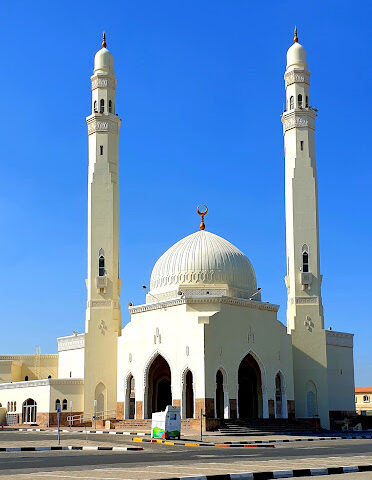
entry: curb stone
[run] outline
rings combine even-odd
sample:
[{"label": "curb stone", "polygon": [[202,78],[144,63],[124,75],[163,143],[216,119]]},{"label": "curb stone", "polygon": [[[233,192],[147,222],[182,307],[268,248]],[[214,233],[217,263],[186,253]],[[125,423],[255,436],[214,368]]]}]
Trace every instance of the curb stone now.
[{"label": "curb stone", "polygon": [[362,465],[358,466],[349,466],[320,468],[314,468],[287,470],[282,470],[248,473],[236,473],[216,475],[181,477],[175,477],[170,480],[269,480],[273,479],[312,476],[340,474],[345,474],[350,473],[372,471],[372,465]]},{"label": "curb stone", "polygon": [[132,440],[134,442],[143,442],[160,444],[176,446],[197,447],[212,447],[227,448],[231,447],[260,448],[275,448],[274,444],[258,444],[246,443],[232,444],[224,443],[220,444],[197,442],[190,442],[192,441],[186,442],[178,441],[176,442],[168,440],[158,439],[147,439],[143,438],[133,437]]},{"label": "curb stone", "polygon": [[0,447],[0,452],[19,452],[24,451],[46,451],[77,450],[112,451],[140,451],[144,449],[141,447],[130,447],[112,446],[113,447],[106,446],[26,446],[24,447]]},{"label": "curb stone", "polygon": [[[92,430],[76,430],[60,429],[60,432],[64,433],[68,433],[75,434],[73,433],[102,434],[107,434],[126,435],[149,436],[150,434],[151,433],[137,432],[112,431]],[[53,430],[47,429],[31,429],[21,428],[19,429],[14,429],[11,431],[32,432],[58,432],[57,428]]]}]

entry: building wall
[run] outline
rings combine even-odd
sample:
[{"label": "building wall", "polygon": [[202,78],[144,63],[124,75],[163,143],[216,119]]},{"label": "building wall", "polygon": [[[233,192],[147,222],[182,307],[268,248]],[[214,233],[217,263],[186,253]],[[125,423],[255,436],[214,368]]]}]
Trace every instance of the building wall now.
[{"label": "building wall", "polygon": [[61,410],[63,405],[63,400],[66,399],[67,401],[67,411],[70,411],[70,401],[72,401],[72,412],[79,412],[83,411],[84,405],[84,385],[83,381],[79,380],[72,380],[65,383],[61,380],[52,384],[50,390],[50,398],[49,411],[51,412],[56,411],[56,400],[59,399],[61,403]]},{"label": "building wall", "polygon": [[58,374],[58,355],[52,354],[45,355],[8,355],[0,356],[0,383],[24,381],[24,380],[27,375],[29,380],[34,380],[46,378],[50,375],[53,378],[57,378]]},{"label": "building wall", "polygon": [[57,339],[59,359],[58,360],[58,378],[84,378],[84,357],[85,337],[84,333],[80,334],[74,334],[69,336],[61,337]]},{"label": "building wall", "polygon": [[354,396],[354,392],[355,388],[354,383],[353,345],[353,335],[340,332],[330,331],[326,331],[327,349],[327,371],[328,377],[329,411],[354,411],[355,407]]},{"label": "building wall", "polygon": [[[129,374],[133,374],[135,381],[136,410],[137,418],[147,418],[147,411],[146,374],[154,359],[159,352],[169,364],[171,371],[171,383],[173,404],[182,401],[182,379],[188,368],[193,373],[194,399],[204,398],[204,326],[200,319],[200,312],[192,310],[188,311],[186,305],[180,305],[132,314],[130,323],[122,330],[122,335],[118,340],[118,357],[117,402],[125,402],[126,384]],[[145,311],[147,306],[142,306]]]},{"label": "building wall", "polygon": [[[294,400],[291,337],[287,333],[285,326],[276,319],[277,306],[258,303],[256,308],[246,308],[242,306],[222,305],[221,310],[209,319],[205,326],[205,359],[206,397],[214,399],[214,411],[216,403],[215,397],[216,391],[216,375],[219,368],[224,374],[224,391],[229,395],[225,400],[225,417],[228,416],[226,408],[230,402],[234,405],[238,403],[238,371],[240,363],[247,354],[251,353],[261,367],[263,402],[263,408],[262,417],[267,418],[269,414],[268,407],[268,401],[275,402],[275,376],[280,371],[284,380],[283,390],[285,396],[284,400]],[[253,306],[257,302],[252,302]],[[234,416],[232,411],[230,416]]]},{"label": "building wall", "polygon": [[355,408],[358,414],[363,415],[372,415],[372,387],[357,387],[355,390]]}]

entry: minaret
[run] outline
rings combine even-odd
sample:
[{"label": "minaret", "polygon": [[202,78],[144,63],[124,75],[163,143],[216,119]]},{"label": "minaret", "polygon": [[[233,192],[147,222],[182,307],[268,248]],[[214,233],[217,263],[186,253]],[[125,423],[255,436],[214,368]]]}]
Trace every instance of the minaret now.
[{"label": "minaret", "polygon": [[294,348],[294,370],[296,405],[296,417],[308,417],[307,390],[312,383],[316,386],[317,396],[317,409],[322,418],[323,427],[327,423],[328,413],[328,396],[326,376],[326,350],[321,289],[322,277],[320,273],[319,245],[318,197],[315,151],[315,127],[316,109],[311,107],[309,90],[310,82],[310,73],[307,68],[306,52],[303,46],[298,43],[297,30],[295,27],[294,42],[287,52],[287,63],[285,75],[286,101],[286,108],[282,116],[285,152],[285,192],[287,273],[285,280],[287,291],[287,325],[288,333],[292,334],[292,341]]},{"label": "minaret", "polygon": [[96,53],[94,61],[94,72],[91,78],[92,100],[92,114],[87,117],[89,158],[88,179],[88,233],[87,302],[85,331],[84,413],[93,413],[95,399],[97,412],[116,410],[117,387],[117,339],[121,332],[120,296],[121,284],[119,268],[119,198],[118,153],[119,131],[121,122],[115,111],[116,77],[115,79],[113,56],[106,47],[106,39],[103,33],[102,49]]}]

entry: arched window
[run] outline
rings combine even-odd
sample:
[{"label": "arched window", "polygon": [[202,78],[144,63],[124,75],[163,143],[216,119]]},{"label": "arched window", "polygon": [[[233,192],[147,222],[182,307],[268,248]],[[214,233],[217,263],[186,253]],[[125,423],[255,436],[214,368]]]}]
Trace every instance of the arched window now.
[{"label": "arched window", "polygon": [[99,258],[99,276],[101,277],[105,275],[105,260],[103,255],[100,255]]},{"label": "arched window", "polygon": [[10,411],[13,412],[14,410],[13,400],[12,402],[11,400],[10,407]]},{"label": "arched window", "polygon": [[307,245],[305,243],[302,248],[302,271],[305,272],[309,272],[309,249]]},{"label": "arched window", "polygon": [[112,102],[113,101],[109,100],[109,113],[112,113]]},{"label": "arched window", "polygon": [[308,108],[309,106],[309,98],[307,95],[306,98],[305,107]]},{"label": "arched window", "polygon": [[55,409],[57,412],[58,408],[59,406],[60,408],[60,400],[58,399],[56,399],[55,404]]},{"label": "arched window", "polygon": [[294,107],[294,98],[292,95],[290,98],[290,109],[293,109]]},{"label": "arched window", "polygon": [[97,113],[98,112],[97,107],[97,101],[94,101],[94,113]]},{"label": "arched window", "polygon": [[63,399],[62,406],[62,410],[67,410],[67,399]]},{"label": "arched window", "polygon": [[104,99],[101,99],[100,102],[100,113],[104,113]]},{"label": "arched window", "polygon": [[26,381],[30,380],[28,379],[30,378],[26,375],[24,379]]},{"label": "arched window", "polygon": [[14,403],[14,412],[16,412],[16,400]]},{"label": "arched window", "polygon": [[2,405],[0,401],[0,408],[2,408]]},{"label": "arched window", "polygon": [[302,94],[299,94],[298,97],[298,108],[302,108],[303,105]]},{"label": "arched window", "polygon": [[51,375],[48,375],[48,379],[51,379],[52,378]]},{"label": "arched window", "polygon": [[10,409],[10,403],[8,400],[7,405],[7,410],[9,413]]}]

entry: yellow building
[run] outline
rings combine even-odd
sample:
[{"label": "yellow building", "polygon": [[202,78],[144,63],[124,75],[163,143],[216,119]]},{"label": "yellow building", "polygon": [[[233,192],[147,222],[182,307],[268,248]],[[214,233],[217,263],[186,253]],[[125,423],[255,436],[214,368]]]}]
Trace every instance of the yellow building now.
[{"label": "yellow building", "polygon": [[358,414],[363,415],[372,415],[372,387],[355,387],[355,400],[356,410]]}]

